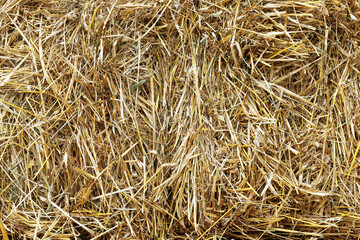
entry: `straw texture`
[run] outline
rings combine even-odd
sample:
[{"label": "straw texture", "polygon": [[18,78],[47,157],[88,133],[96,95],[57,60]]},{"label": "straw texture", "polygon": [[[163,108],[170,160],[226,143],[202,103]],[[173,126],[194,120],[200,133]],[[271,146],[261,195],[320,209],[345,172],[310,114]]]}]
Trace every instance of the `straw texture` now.
[{"label": "straw texture", "polygon": [[0,236],[4,239],[278,239],[358,239],[360,226],[360,151],[360,10],[358,1],[332,0],[323,1],[305,0],[294,1],[284,0],[160,0],[156,1],[134,0],[78,1],[0,0]]}]

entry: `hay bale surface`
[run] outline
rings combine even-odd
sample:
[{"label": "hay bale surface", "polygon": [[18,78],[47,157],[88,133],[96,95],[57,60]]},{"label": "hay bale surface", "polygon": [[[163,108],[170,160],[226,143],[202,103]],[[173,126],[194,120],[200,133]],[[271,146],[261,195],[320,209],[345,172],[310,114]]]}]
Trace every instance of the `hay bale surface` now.
[{"label": "hay bale surface", "polygon": [[51,1],[1,0],[0,5],[0,231],[2,239],[211,239],[321,239],[353,239],[359,237],[360,221],[359,202],[360,152],[360,32],[360,10],[358,1],[331,0],[325,1],[251,0],[160,0],[156,1],[134,0]]}]

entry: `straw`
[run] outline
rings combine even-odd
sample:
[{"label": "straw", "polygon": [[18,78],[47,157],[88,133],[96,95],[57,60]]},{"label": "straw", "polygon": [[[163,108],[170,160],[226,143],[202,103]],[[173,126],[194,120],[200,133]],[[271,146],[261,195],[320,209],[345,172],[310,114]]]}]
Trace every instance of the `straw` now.
[{"label": "straw", "polygon": [[25,1],[0,1],[0,238],[7,239],[340,239],[358,239],[360,226],[359,164],[360,156],[360,62],[359,33],[360,7],[358,1],[268,0],[249,1],[187,0]]}]

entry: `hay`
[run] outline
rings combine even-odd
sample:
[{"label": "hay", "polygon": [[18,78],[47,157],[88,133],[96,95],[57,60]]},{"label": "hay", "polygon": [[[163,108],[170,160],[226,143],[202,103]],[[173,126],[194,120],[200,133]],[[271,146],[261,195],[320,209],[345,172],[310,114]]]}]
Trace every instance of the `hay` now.
[{"label": "hay", "polygon": [[359,1],[330,0],[326,1],[214,0],[178,0],[148,1],[132,0],[53,1],[1,0],[0,5],[0,178],[1,233],[3,239],[221,239],[231,238],[252,239],[268,238],[279,239],[348,239],[359,238],[360,221],[359,200],[360,118]]}]

